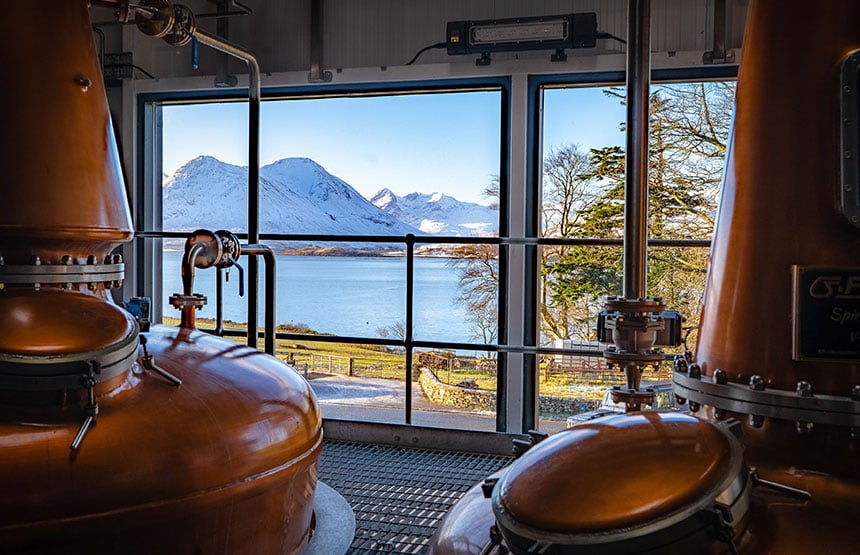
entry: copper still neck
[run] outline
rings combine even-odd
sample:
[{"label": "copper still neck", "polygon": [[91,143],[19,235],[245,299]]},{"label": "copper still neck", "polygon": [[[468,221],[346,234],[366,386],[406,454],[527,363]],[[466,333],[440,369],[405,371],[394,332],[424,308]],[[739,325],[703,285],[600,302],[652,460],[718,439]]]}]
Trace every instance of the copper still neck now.
[{"label": "copper still neck", "polygon": [[2,105],[8,108],[4,121],[0,164],[4,169],[0,190],[5,195],[0,205],[0,390],[8,392],[88,392],[87,414],[94,420],[97,409],[94,392],[131,370],[138,347],[138,327],[132,316],[112,304],[106,291],[120,285],[125,275],[121,256],[110,251],[132,237],[132,226],[117,148],[86,1],[53,0],[47,7],[43,2],[15,2],[5,5],[0,31],[6,70],[16,81],[2,90]]},{"label": "copper still neck", "polygon": [[0,152],[0,164],[4,169],[2,181],[3,201],[0,205],[0,254],[6,264],[31,264],[37,256],[41,264],[86,263],[91,255],[101,264],[115,245],[132,239],[132,226],[116,144],[86,1],[54,0],[47,8],[43,2],[12,2],[5,5],[0,32],[6,51],[18,54],[4,56],[4,70],[16,80],[16,85],[2,88],[2,105],[8,108],[4,117],[4,145]]}]

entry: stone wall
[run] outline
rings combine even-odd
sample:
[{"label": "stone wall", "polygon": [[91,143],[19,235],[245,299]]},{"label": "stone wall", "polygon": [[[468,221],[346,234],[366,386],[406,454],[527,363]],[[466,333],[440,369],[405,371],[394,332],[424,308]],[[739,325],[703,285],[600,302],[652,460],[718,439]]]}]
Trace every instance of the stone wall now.
[{"label": "stone wall", "polygon": [[422,368],[420,373],[419,382],[426,397],[431,401],[438,404],[455,407],[489,411],[495,411],[495,401],[496,395],[494,391],[466,388],[448,385],[440,382],[428,368]]},{"label": "stone wall", "polygon": [[[431,401],[438,404],[455,407],[488,411],[495,411],[496,393],[492,391],[477,389],[472,389],[445,384],[439,381],[429,369],[422,367],[418,381],[426,397]],[[598,400],[593,400],[577,398],[561,398],[545,396],[539,396],[539,409],[541,414],[552,415],[569,415],[596,409],[601,402]]]},{"label": "stone wall", "polygon": [[539,410],[541,414],[552,415],[570,415],[597,409],[600,404],[600,400],[596,400],[576,398],[564,398],[552,397],[539,395]]}]

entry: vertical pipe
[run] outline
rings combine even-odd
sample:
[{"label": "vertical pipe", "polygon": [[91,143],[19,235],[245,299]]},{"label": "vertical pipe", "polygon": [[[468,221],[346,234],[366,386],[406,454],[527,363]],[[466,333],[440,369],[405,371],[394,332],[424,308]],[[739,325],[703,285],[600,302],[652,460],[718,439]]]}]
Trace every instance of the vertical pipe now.
[{"label": "vertical pipe", "polygon": [[648,144],[650,65],[650,0],[628,0],[627,70],[626,75],[627,105],[625,215],[623,293],[626,299],[635,299],[646,296],[646,259],[648,183]]},{"label": "vertical pipe", "polygon": [[223,281],[222,277],[223,271],[221,267],[216,267],[216,320],[214,334],[218,336],[223,336]]},{"label": "vertical pipe", "polygon": [[404,338],[406,353],[405,416],[405,423],[410,426],[412,422],[412,386],[413,332],[413,306],[414,284],[414,254],[415,236],[407,233],[406,238],[407,253],[406,266],[406,293],[405,336]]},{"label": "vertical pipe", "polygon": [[[200,29],[196,29],[193,34],[201,42],[215,49],[233,56],[246,62],[249,70],[249,179],[248,202],[248,243],[255,244],[259,242],[259,137],[261,89],[259,65],[253,55],[240,47]],[[256,257],[250,257],[248,265],[248,326],[247,344],[257,349],[258,321],[258,283],[259,267]]]},{"label": "vertical pipe", "polygon": [[264,319],[264,348],[265,352],[271,355],[275,355],[275,330],[276,308],[276,258],[273,251],[269,246],[263,244],[241,245],[241,254],[246,254],[250,256],[249,261],[261,255],[264,259],[265,278],[264,291],[265,289]]}]

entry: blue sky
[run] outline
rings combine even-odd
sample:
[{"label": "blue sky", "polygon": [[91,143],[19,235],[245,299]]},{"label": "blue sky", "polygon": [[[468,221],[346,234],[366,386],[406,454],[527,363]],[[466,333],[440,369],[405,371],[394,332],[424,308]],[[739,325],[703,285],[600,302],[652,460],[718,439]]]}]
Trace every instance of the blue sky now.
[{"label": "blue sky", "polygon": [[586,88],[566,88],[548,89],[544,91],[543,147],[545,154],[554,148],[560,148],[568,144],[578,144],[586,152],[591,148],[625,145],[625,134],[619,129],[625,118],[625,108],[616,97],[612,97],[605,94],[606,87],[588,87]]},{"label": "blue sky", "polygon": [[[500,93],[491,91],[433,94],[264,101],[261,110],[260,160],[263,166],[285,157],[309,157],[368,197],[385,186],[401,196],[416,191],[424,193],[441,192],[463,201],[487,203],[480,191],[499,173],[500,139]],[[200,155],[210,155],[230,164],[247,165],[247,102],[166,106],[163,112],[164,132],[163,171],[169,176],[186,162]],[[608,98],[598,89],[550,89],[545,92],[544,151],[571,143],[579,144],[583,149],[614,144],[623,145],[624,137],[618,126],[624,118],[624,109],[616,98]]]}]

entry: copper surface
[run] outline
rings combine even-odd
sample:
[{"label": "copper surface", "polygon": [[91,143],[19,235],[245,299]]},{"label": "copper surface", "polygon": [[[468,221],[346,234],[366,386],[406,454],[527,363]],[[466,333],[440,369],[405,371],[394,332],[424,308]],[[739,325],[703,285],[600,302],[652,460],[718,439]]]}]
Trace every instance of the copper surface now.
[{"label": "copper surface", "polygon": [[[755,0],[750,3],[740,69],[733,137],[729,148],[696,355],[706,376],[723,369],[730,381],[747,384],[751,375],[762,375],[765,387],[794,391],[799,381],[809,381],[814,392],[848,397],[860,380],[860,366],[855,362],[793,361],[793,266],[846,268],[860,266],[860,234],[839,214],[840,168],[839,70],[848,53],[860,47],[860,1],[840,0],[814,5],[796,0]],[[782,553],[857,553],[860,512],[860,444],[848,428],[819,425],[813,427],[768,417],[759,429],[749,425],[746,415],[727,413],[719,418],[736,416],[744,423],[741,438],[747,461],[762,479],[809,492],[811,499],[759,485],[752,489],[750,510],[742,523],[735,523],[734,548],[741,554]],[[546,455],[523,470],[521,478],[536,490],[523,488],[512,511],[545,527],[561,525],[563,518],[598,529],[630,520],[655,503],[654,517],[670,509],[669,496],[687,494],[694,471],[683,480],[662,474],[661,465],[691,463],[708,475],[708,455],[716,467],[721,466],[719,448],[701,456],[678,450],[679,461],[659,448],[658,436],[642,445],[641,429],[614,430],[606,446],[585,453],[559,442],[548,445]],[[492,510],[489,501],[471,492],[441,523],[430,551],[436,554],[477,554],[490,540],[485,518]],[[621,481],[634,486],[622,492],[632,504],[625,509],[608,499]],[[702,546],[701,552],[734,552],[725,544]],[[717,419],[713,407],[706,407],[697,414],[708,419]],[[526,454],[508,470],[551,441],[552,437]]]},{"label": "copper surface", "polygon": [[28,262],[31,255],[38,254],[46,261],[68,255],[78,258],[105,253],[113,244],[130,239],[132,228],[114,134],[90,24],[86,0],[51,0],[47,2],[5,2],[0,20],[0,36],[4,45],[3,68],[12,81],[0,91],[0,105],[5,107],[3,119],[3,147],[0,151],[0,167],[4,168],[0,190],[3,196],[0,206],[0,252],[7,264]]},{"label": "copper surface", "polygon": [[[38,283],[48,264],[121,264],[104,258],[117,243],[130,239],[132,230],[107,104],[85,0],[54,0],[46,2],[16,2],[5,4],[0,31],[6,70],[14,79],[3,91],[4,115],[0,215],[0,257],[28,279],[0,285],[0,354],[14,365],[0,392],[0,553],[54,554],[127,553],[297,553],[309,540],[322,434],[320,410],[306,381],[277,359],[233,342],[187,329],[156,327],[147,336],[148,359],[140,347],[133,362],[138,328],[130,316],[110,302],[105,290],[116,282]],[[95,364],[117,344],[132,354],[103,368]],[[62,380],[28,380],[27,372],[57,372]]]},{"label": "copper surface", "polygon": [[725,436],[711,424],[682,414],[653,412],[610,417],[572,428],[538,444],[511,466],[499,484],[501,500],[507,512],[520,523],[546,531],[562,533],[591,533],[634,526],[677,510],[698,499],[725,479],[729,464],[730,449]]},{"label": "copper surface", "polygon": [[36,356],[52,356],[68,354],[94,352],[113,346],[129,336],[134,330],[133,320],[128,313],[94,295],[55,289],[51,290],[36,291],[31,288],[17,288],[0,294],[0,352],[10,354]]},{"label": "copper surface", "polygon": [[19,405],[10,400],[0,404],[0,475],[4,476],[4,492],[0,499],[0,553],[81,553],[102,552],[145,553],[294,553],[307,541],[322,435],[319,409],[306,381],[274,358],[244,346],[199,332],[158,326],[148,337],[148,348],[158,365],[183,378],[183,386],[176,388],[138,364],[117,387],[100,395],[98,424],[88,433],[76,458],[69,458],[69,444],[81,423],[80,407],[57,402],[52,407]]},{"label": "copper surface", "polygon": [[[743,534],[735,539],[736,548],[740,554],[806,554],[826,552],[844,554],[857,553],[856,503],[860,496],[857,481],[835,479],[831,476],[795,470],[763,467],[758,470],[765,478],[810,491],[813,499],[805,500],[762,487],[753,490],[750,515]],[[430,543],[429,553],[436,555],[475,555],[482,553],[489,555],[503,555],[508,553],[504,544],[487,552],[481,552],[484,547],[490,545],[491,505],[477,486],[466,494],[443,519]],[[702,546],[698,553],[730,554],[726,545],[719,542],[713,545]]]},{"label": "copper surface", "polygon": [[[860,363],[792,361],[792,264],[819,267],[860,267],[860,234],[836,211],[840,188],[839,107],[839,69],[849,51],[860,48],[860,4],[854,0],[841,0],[813,6],[803,1],[756,1],[750,5],[739,74],[733,140],[727,154],[725,176],[695,357],[709,377],[717,368],[724,370],[731,381],[747,383],[753,373],[763,376],[766,387],[793,391],[799,381],[811,382],[814,392],[845,396],[860,382]],[[803,48],[796,46],[801,32]]]},{"label": "copper surface", "polygon": [[[429,553],[440,554],[467,553],[481,553],[483,548],[490,543],[489,529],[495,524],[495,520],[490,499],[484,496],[481,484],[477,484],[465,493],[446,515],[431,539],[429,547]],[[498,478],[504,471],[500,471],[488,478]]]}]

